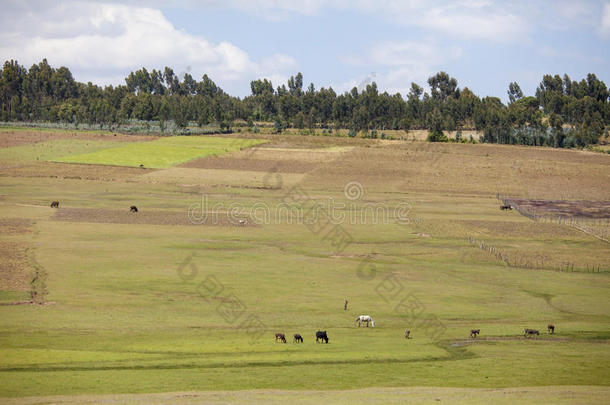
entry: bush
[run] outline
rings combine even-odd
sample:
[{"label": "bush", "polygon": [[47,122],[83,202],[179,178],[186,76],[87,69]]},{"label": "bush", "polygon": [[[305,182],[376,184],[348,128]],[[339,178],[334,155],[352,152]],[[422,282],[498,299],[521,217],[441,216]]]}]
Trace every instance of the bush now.
[{"label": "bush", "polygon": [[277,119],[274,123],[274,128],[276,133],[281,134],[285,127],[281,120]]},{"label": "bush", "polygon": [[433,130],[428,133],[427,140],[429,142],[448,142],[449,140],[445,134],[441,131],[437,130]]}]

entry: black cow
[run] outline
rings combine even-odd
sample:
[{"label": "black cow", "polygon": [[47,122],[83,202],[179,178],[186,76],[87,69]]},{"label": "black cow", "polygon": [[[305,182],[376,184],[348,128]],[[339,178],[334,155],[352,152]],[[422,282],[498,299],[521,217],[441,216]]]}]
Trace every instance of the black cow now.
[{"label": "black cow", "polygon": [[325,341],[327,344],[329,340],[326,331],[317,331],[316,334],[316,343],[319,343],[319,341]]},{"label": "black cow", "polygon": [[501,205],[500,208],[502,210],[512,210],[512,206],[510,205]]},{"label": "black cow", "polygon": [[286,343],[286,339],[284,334],[282,333],[276,333],[275,336],[275,342],[281,341],[282,343]]},{"label": "black cow", "polygon": [[480,329],[476,329],[475,331],[474,329],[470,331],[470,337],[472,338],[476,338],[479,333],[480,335]]},{"label": "black cow", "polygon": [[53,201],[50,206],[52,208],[58,208],[59,206],[59,201]]},{"label": "black cow", "polygon": [[548,324],[547,329],[548,329],[548,333],[553,334],[554,334],[555,328],[556,327],[552,324]]},{"label": "black cow", "polygon": [[293,342],[296,343],[303,343],[303,339],[301,335],[297,333],[293,335]]},{"label": "black cow", "polygon": [[133,204],[130,208],[130,212],[134,212],[136,213],[138,212],[138,208],[134,205]]},{"label": "black cow", "polygon": [[530,329],[526,329],[528,328],[524,329],[524,336],[526,337],[530,336],[533,337],[535,335],[539,335],[539,331],[538,330]]}]

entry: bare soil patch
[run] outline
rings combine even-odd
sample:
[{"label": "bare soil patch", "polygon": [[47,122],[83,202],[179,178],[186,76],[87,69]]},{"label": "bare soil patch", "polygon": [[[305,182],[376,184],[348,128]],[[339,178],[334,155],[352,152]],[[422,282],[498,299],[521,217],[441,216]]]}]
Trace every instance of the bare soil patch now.
[{"label": "bare soil patch", "polygon": [[194,160],[180,165],[181,167],[190,168],[250,171],[304,174],[320,168],[325,164],[333,161],[353,148],[349,146],[328,148],[321,144],[310,145],[296,144],[290,141],[284,141],[265,145],[264,147],[254,147],[218,157],[207,157]]},{"label": "bare soil patch", "polygon": [[317,163],[302,161],[277,161],[271,160],[232,158],[211,157],[207,158],[202,158],[191,161],[179,166],[190,168],[219,169],[256,171],[269,172],[294,173],[306,173],[318,167]]},{"label": "bare soil patch", "polygon": [[32,276],[27,269],[27,252],[28,244],[23,242],[16,242],[0,241],[0,290],[5,291],[29,291]]},{"label": "bare soil patch", "polygon": [[510,198],[505,200],[507,204],[517,205],[529,211],[535,211],[537,215],[547,215],[567,217],[579,217],[597,219],[605,219],[610,218],[610,201],[589,201],[583,200],[573,201],[555,200],[533,199],[516,199]]},{"label": "bare soil patch", "polygon": [[5,235],[17,235],[21,234],[30,233],[33,222],[30,220],[22,218],[0,218],[0,234]]},{"label": "bare soil patch", "polygon": [[0,148],[3,148],[28,144],[33,144],[50,140],[65,139],[98,140],[124,142],[134,142],[151,141],[159,138],[155,136],[129,135],[110,133],[57,131],[49,131],[5,130],[0,130]]},{"label": "bare soil patch", "polygon": [[0,169],[0,176],[15,177],[44,177],[70,179],[77,179],[107,181],[118,181],[130,179],[137,176],[155,171],[157,169],[144,169],[140,168],[97,165],[74,164],[45,162],[36,163],[36,164],[5,168]]},{"label": "bare soil patch", "polygon": [[256,225],[244,218],[245,222],[240,224],[236,219],[230,220],[229,216],[225,213],[208,213],[204,215],[199,214],[191,220],[188,216],[186,211],[181,212],[167,211],[149,211],[140,208],[139,212],[135,213],[130,212],[128,207],[122,210],[99,209],[85,208],[68,208],[64,207],[58,209],[52,218],[57,221],[97,223],[129,224],[156,225],[190,226],[197,225],[232,226],[241,227]]}]

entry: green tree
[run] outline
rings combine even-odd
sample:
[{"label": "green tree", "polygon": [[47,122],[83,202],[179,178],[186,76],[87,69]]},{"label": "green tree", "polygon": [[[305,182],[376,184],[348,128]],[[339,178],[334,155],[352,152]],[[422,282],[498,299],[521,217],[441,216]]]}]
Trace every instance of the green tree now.
[{"label": "green tree", "polygon": [[305,117],[302,111],[299,111],[296,116],[295,119],[295,127],[299,129],[303,129],[305,125]]},{"label": "green tree", "polygon": [[431,89],[431,94],[433,99],[443,102],[449,97],[459,98],[459,91],[457,87],[457,80],[451,77],[445,72],[440,72],[433,76],[428,79],[428,83]]},{"label": "green tree", "polygon": [[511,104],[524,97],[521,89],[517,82],[511,82],[509,85],[508,91],[507,91],[509,98],[510,104]]}]

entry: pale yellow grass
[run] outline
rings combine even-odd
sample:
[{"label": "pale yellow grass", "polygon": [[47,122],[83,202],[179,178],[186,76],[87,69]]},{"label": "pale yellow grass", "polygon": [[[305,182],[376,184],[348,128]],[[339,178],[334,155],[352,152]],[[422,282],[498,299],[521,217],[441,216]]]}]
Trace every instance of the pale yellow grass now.
[{"label": "pale yellow grass", "polygon": [[336,146],[334,147],[309,149],[303,148],[271,147],[265,147],[253,148],[249,150],[244,150],[227,155],[226,158],[237,158],[246,157],[249,159],[266,160],[281,161],[301,161],[315,163],[328,162],[340,157],[344,153],[351,151],[354,148],[349,146],[344,147]]},{"label": "pale yellow grass", "polygon": [[[246,171],[215,169],[204,169],[175,167],[170,169],[161,170],[140,176],[139,180],[143,182],[153,183],[176,184],[183,186],[231,186],[249,188],[279,188],[277,175],[259,171]],[[281,176],[281,187],[289,187],[301,181],[304,174],[284,173]]]},{"label": "pale yellow grass", "polygon": [[610,156],[606,154],[541,148],[498,145],[448,144],[433,144],[421,142],[390,141],[373,147],[357,147],[319,170],[308,174],[306,182],[314,182],[325,187],[341,187],[348,182],[356,180],[372,190],[382,183],[385,191],[412,192],[430,192],[451,195],[459,194],[484,195],[499,193],[509,196],[532,198],[610,200]]},{"label": "pale yellow grass", "polygon": [[378,404],[436,404],[440,403],[463,404],[511,404],[528,402],[539,403],[568,404],[606,404],[610,391],[610,387],[592,386],[547,386],[545,387],[501,388],[448,388],[426,387],[390,388],[371,388],[355,390],[315,391],[264,390],[189,392],[153,394],[99,395],[2,398],[3,403],[9,405],[24,404],[28,405],[41,404],[94,404],[98,403],[115,404],[269,404],[351,404],[355,403]]}]

